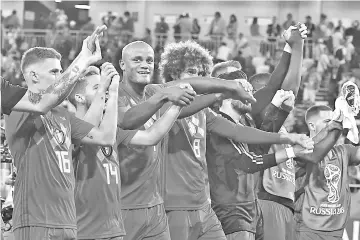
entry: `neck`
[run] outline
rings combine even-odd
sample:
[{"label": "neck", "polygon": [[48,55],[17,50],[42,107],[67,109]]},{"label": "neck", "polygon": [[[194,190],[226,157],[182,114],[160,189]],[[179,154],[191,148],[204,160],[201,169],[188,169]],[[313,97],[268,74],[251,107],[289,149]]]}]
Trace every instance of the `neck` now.
[{"label": "neck", "polygon": [[237,112],[231,107],[227,107],[223,105],[222,105],[219,110],[224,113],[231,117],[234,121],[239,122],[241,118],[241,115]]},{"label": "neck", "polygon": [[131,81],[124,75],[124,81],[126,86],[132,90],[134,94],[135,94],[140,98],[142,98],[144,93],[144,90],[146,86],[146,84],[143,84],[135,83]]},{"label": "neck", "polygon": [[77,105],[76,107],[76,111],[75,116],[80,119],[83,119],[88,110],[88,108],[84,105]]}]

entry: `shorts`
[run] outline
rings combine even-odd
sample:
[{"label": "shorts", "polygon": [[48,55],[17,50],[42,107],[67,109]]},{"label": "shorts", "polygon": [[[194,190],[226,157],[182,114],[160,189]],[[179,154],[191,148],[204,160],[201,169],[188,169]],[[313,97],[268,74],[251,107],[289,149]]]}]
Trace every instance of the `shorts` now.
[{"label": "shorts", "polygon": [[301,231],[296,233],[296,240],[341,240],[344,238],[340,237],[331,236],[324,234],[324,235],[317,233],[313,232],[309,232]]},{"label": "shorts", "polygon": [[[283,205],[273,201],[265,200],[259,200],[262,211],[264,226],[264,240],[274,240],[272,239],[281,240],[294,240],[295,236],[295,230],[296,225],[294,215],[291,210]],[[273,230],[276,229],[276,231]]]},{"label": "shorts", "polygon": [[169,224],[171,240],[191,240],[195,239],[204,240],[226,240],[221,224],[217,217],[215,213],[212,209],[210,204],[209,204],[199,210],[177,210],[167,211],[167,213]]},{"label": "shorts", "polygon": [[31,226],[29,227],[23,227],[17,228],[13,231],[15,239],[16,240],[69,240],[76,240],[77,234],[76,229],[62,228],[49,228],[43,227]]},{"label": "shorts", "polygon": [[123,240],[139,240],[143,239],[152,240],[170,240],[170,235],[168,223],[167,218],[163,204],[160,204],[153,207],[147,208],[135,209],[125,210],[127,209],[122,210],[122,213],[126,234],[123,238]]},{"label": "shorts", "polygon": [[255,240],[255,233],[250,232],[246,231],[238,231],[240,232],[236,232],[231,234],[226,235],[226,239],[229,240]]}]

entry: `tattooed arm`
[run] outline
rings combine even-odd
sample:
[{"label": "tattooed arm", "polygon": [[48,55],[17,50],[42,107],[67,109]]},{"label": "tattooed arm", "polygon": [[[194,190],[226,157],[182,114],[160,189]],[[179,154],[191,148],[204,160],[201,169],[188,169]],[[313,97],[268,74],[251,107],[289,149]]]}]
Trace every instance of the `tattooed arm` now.
[{"label": "tattooed arm", "polygon": [[[99,44],[98,36],[105,28],[97,28],[91,36],[87,38],[83,41],[82,51],[80,53],[73,62],[63,74],[51,85],[47,88],[35,92],[28,90],[21,100],[14,106],[12,110],[17,111],[34,112],[32,113],[44,114],[61,103],[64,99],[65,100],[70,93],[82,74],[90,64],[94,63],[101,59],[101,52]],[[95,51],[90,50],[88,44],[91,44],[92,41],[95,46]]]}]

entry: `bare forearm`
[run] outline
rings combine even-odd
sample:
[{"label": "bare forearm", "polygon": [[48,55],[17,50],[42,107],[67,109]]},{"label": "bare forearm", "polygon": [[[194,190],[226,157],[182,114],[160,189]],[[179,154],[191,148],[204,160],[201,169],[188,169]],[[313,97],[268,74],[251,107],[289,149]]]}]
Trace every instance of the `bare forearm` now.
[{"label": "bare forearm", "polygon": [[280,61],[271,75],[268,84],[263,88],[254,93],[254,96],[257,101],[256,103],[252,104],[252,115],[254,116],[261,112],[271,101],[276,93],[276,91],[280,89],[283,82],[288,71],[290,63],[291,55],[289,52],[284,51],[280,60]]},{"label": "bare forearm", "polygon": [[177,119],[179,115],[181,110],[181,106],[172,105],[164,114],[161,118],[156,121],[147,131],[151,137],[154,144],[158,143],[169,131],[172,127],[174,123]]},{"label": "bare forearm", "polygon": [[28,100],[31,104],[35,105],[39,105],[43,112],[47,112],[48,111],[62,102],[70,93],[81,75],[86,69],[88,66],[87,60],[79,55],[61,76],[56,80],[54,84],[53,84],[46,89],[41,90],[37,93],[30,91],[28,93]]},{"label": "bare forearm", "polygon": [[105,107],[105,91],[99,89],[90,107],[86,113],[83,120],[88,122],[94,125],[95,126],[99,126],[100,123],[103,115],[103,111]]},{"label": "bare forearm", "polygon": [[329,132],[325,138],[316,144],[315,144],[313,152],[308,154],[304,154],[300,156],[295,160],[299,161],[304,161],[308,162],[317,163],[324,159],[324,158],[332,148],[333,148],[341,134],[341,130],[336,129]]},{"label": "bare forearm", "polygon": [[290,66],[284,81],[281,87],[282,89],[287,91],[292,90],[296,97],[299,90],[299,89],[301,81],[301,72],[303,56],[303,41],[300,42],[295,44],[294,44],[292,48],[292,53],[291,57]]},{"label": "bare forearm", "polygon": [[126,111],[123,116],[122,119],[119,119],[119,127],[126,130],[130,129],[130,130],[139,128],[139,127],[143,125],[166,103],[166,99],[162,94],[158,93],[154,95],[151,98],[146,101],[131,108]]},{"label": "bare forearm", "polygon": [[206,95],[196,96],[195,99],[189,106],[185,107],[184,107],[179,116],[180,119],[183,118],[191,116],[205,108],[211,106],[218,101],[221,100],[221,94],[208,94]]},{"label": "bare forearm", "polygon": [[188,78],[170,82],[165,85],[170,86],[177,85],[182,83],[186,83],[190,84],[197,94],[223,93],[226,92],[233,90],[230,87],[234,85],[230,85],[228,81],[217,78],[205,77],[195,77],[193,78]]},{"label": "bare forearm", "polygon": [[109,90],[109,98],[107,102],[107,106],[105,111],[104,116],[100,124],[99,129],[103,132],[105,137],[111,140],[111,142],[115,142],[116,138],[116,134],[118,114],[117,115],[118,105],[118,92],[114,90]]}]

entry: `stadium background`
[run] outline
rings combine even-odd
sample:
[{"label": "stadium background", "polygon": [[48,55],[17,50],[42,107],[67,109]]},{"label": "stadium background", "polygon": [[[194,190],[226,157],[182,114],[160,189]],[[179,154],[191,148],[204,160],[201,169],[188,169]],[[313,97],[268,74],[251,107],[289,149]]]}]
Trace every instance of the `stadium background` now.
[{"label": "stadium background", "polygon": [[[76,55],[83,39],[96,25],[107,24],[109,29],[101,42],[104,60],[112,62],[118,67],[122,47],[130,41],[144,40],[154,47],[158,63],[164,45],[170,42],[191,39],[197,41],[212,52],[215,61],[234,59],[240,61],[245,72],[250,76],[259,72],[271,72],[278,59],[284,43],[280,37],[283,28],[292,22],[305,22],[307,16],[311,16],[314,29],[305,44],[302,85],[293,116],[293,132],[307,132],[303,119],[304,109],[314,104],[333,104],[338,89],[343,81],[352,80],[360,86],[360,27],[354,28],[352,24],[359,18],[360,1],[189,1],[149,1],[145,0],[133,1],[47,1],[1,0],[1,75],[13,83],[26,86],[22,78],[19,66],[22,53],[29,48],[35,46],[55,47],[63,56],[63,67],[68,66]],[[360,171],[358,167],[350,169],[353,196],[351,216],[344,239],[355,240],[359,239],[360,219]],[[6,142],[2,132],[1,152],[3,161],[12,161],[6,150]],[[304,99],[302,93],[311,87],[316,89],[315,101]],[[1,162],[1,177],[8,175],[10,163]],[[213,23],[214,15],[218,11],[221,15],[221,23]],[[230,23],[229,19],[233,13],[238,21]],[[153,81],[159,81],[156,69]],[[292,20],[287,21],[288,13],[292,14]],[[259,20],[257,25],[252,23],[255,17]],[[71,105],[65,102],[64,106],[71,110]],[[165,24],[159,21],[163,16]],[[343,55],[339,57],[339,48]],[[322,14],[327,16],[321,20]],[[193,23],[196,18],[198,24]],[[5,127],[2,120],[1,127]],[[239,37],[240,32],[243,36]]]}]

